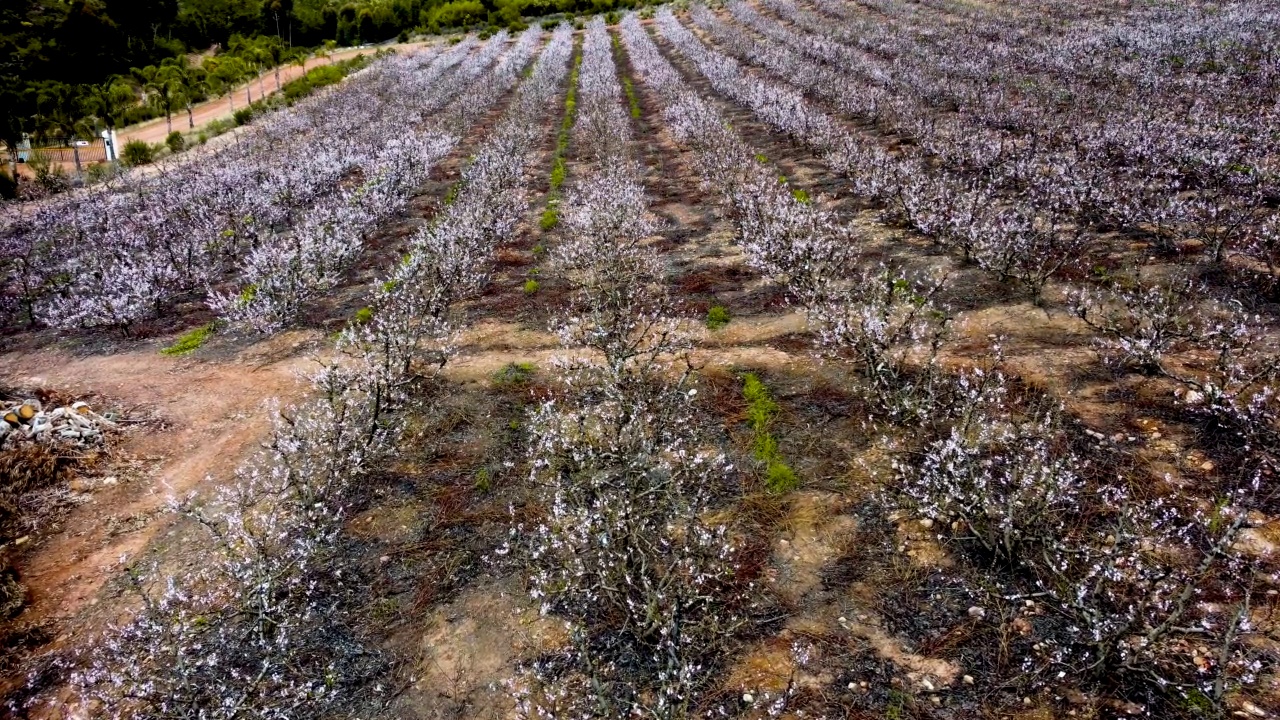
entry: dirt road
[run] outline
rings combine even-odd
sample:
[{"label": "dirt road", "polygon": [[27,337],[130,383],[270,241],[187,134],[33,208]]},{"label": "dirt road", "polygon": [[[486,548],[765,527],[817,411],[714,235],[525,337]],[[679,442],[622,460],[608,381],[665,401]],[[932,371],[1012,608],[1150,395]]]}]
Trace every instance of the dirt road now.
[{"label": "dirt road", "polygon": [[[269,70],[259,83],[257,79],[236,89],[233,94],[234,103],[223,95],[195,106],[189,119],[184,108],[172,117],[172,128],[184,133],[192,128],[192,120],[196,129],[218,119],[230,118],[233,114],[232,105],[237,109],[245,107],[250,100],[261,99],[261,90],[265,89],[267,96],[277,92],[275,73]],[[422,47],[427,43],[408,43],[374,47],[352,48],[335,52],[327,58],[308,58],[304,69],[294,65],[283,66],[280,71],[280,81],[282,85],[301,76],[310,69],[341,60],[352,58],[361,53],[372,54],[379,49],[413,50]],[[117,134],[121,145],[133,140],[142,140],[149,143],[162,143],[170,132],[165,117],[159,118],[125,128]]]}]

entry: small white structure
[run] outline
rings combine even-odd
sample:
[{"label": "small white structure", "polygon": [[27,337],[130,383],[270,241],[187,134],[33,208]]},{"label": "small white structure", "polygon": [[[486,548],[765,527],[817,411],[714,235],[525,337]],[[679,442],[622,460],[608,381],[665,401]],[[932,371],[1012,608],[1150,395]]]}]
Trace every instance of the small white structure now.
[{"label": "small white structure", "polygon": [[105,154],[106,161],[113,162],[118,159],[117,142],[116,132],[113,128],[109,128],[101,132],[101,136],[104,140]]}]

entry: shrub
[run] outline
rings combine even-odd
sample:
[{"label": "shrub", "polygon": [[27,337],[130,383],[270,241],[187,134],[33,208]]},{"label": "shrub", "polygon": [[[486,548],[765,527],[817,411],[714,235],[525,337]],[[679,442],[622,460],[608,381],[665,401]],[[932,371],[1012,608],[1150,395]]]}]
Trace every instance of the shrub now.
[{"label": "shrub", "polygon": [[40,150],[32,150],[29,155],[26,164],[38,180],[42,176],[48,174],[53,163],[51,156],[47,153]]},{"label": "shrub", "polygon": [[153,161],[154,153],[152,146],[145,142],[140,140],[130,140],[123,148],[121,155],[121,161],[126,165],[130,167],[135,167],[147,164]]},{"label": "shrub", "polygon": [[85,174],[85,179],[87,183],[97,183],[108,179],[114,176],[118,170],[116,163],[104,163],[93,164],[87,167]]},{"label": "shrub", "polygon": [[321,87],[336,84],[342,80],[346,74],[345,70],[349,71],[363,65],[364,63],[357,64],[353,62],[349,65],[345,63],[338,65],[323,65],[312,69],[304,76],[314,87]]},{"label": "shrub", "polygon": [[[904,276],[887,267],[863,269],[853,284],[840,288],[823,286],[820,278],[814,295],[821,299],[809,307],[810,319],[818,331],[819,342],[853,363],[865,381],[860,389],[879,409],[895,419],[928,421],[933,414],[933,397],[937,351],[948,332],[950,316],[931,301],[943,286],[944,281]],[[919,366],[909,358],[922,349],[929,351]]]},{"label": "shrub", "polygon": [[540,289],[540,285],[537,280],[531,279],[526,280],[523,286],[523,292],[527,295],[535,294]]},{"label": "shrub", "polygon": [[708,522],[716,495],[730,485],[733,471],[723,455],[707,450],[690,429],[697,426],[691,394],[679,387],[605,379],[601,388],[594,377],[569,380],[573,387],[592,389],[563,403],[549,402],[533,413],[530,444],[547,514],[532,527],[513,526],[510,537],[526,551],[530,592],[545,612],[554,613],[570,622],[571,647],[525,669],[534,693],[517,692],[518,717],[684,717],[665,712],[700,695],[713,682],[717,666],[733,647],[751,609],[753,587],[737,578],[736,547],[726,527]]},{"label": "shrub", "polygon": [[213,120],[205,126],[205,130],[211,138],[223,134],[236,127],[234,120],[225,118]]},{"label": "shrub", "polygon": [[464,184],[464,183],[461,179],[450,186],[444,199],[443,203],[446,205],[452,205],[456,200]]},{"label": "shrub", "polygon": [[713,305],[708,311],[705,323],[707,328],[711,330],[717,330],[729,324],[731,319],[729,311],[723,305]]},{"label": "shrub", "polygon": [[358,325],[363,325],[369,323],[373,318],[374,312],[372,308],[368,306],[358,309],[353,318],[353,322]]},{"label": "shrub", "polygon": [[187,146],[182,134],[178,131],[173,131],[166,137],[165,144],[171,152],[175,154],[180,152]]},{"label": "shrub", "polygon": [[232,118],[237,126],[242,126],[248,123],[252,118],[254,113],[251,108],[242,108],[235,111]]},{"label": "shrub", "polygon": [[314,91],[314,86],[305,76],[285,84],[282,90],[287,101],[292,103],[308,95]]},{"label": "shrub", "polygon": [[49,154],[39,151],[34,151],[28,161],[28,165],[33,171],[36,183],[43,189],[51,193],[61,192],[70,188],[71,182],[66,172],[59,163],[54,162]]}]

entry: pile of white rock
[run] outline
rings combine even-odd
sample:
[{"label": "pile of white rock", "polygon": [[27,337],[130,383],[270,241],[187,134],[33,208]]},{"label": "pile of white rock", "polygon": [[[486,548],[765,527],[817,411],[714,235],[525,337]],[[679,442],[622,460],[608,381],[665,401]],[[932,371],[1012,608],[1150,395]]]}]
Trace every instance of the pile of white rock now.
[{"label": "pile of white rock", "polygon": [[93,411],[88,404],[79,401],[67,406],[62,406],[46,411],[38,400],[29,399],[4,408],[0,413],[0,450],[21,441],[32,441],[50,443],[70,443],[80,445],[93,445],[102,443],[104,429],[116,425],[112,420]]}]

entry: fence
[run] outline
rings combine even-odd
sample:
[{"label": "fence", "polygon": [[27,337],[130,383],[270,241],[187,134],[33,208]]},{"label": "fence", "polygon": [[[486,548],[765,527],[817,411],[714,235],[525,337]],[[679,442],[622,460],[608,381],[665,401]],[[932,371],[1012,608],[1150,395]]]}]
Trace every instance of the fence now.
[{"label": "fence", "polygon": [[95,138],[85,145],[72,148],[69,141],[42,147],[32,147],[30,151],[24,153],[28,162],[30,161],[30,156],[39,153],[44,155],[54,162],[74,163],[78,152],[79,160],[82,164],[94,162],[101,162],[107,160],[105,141],[100,138]]}]

